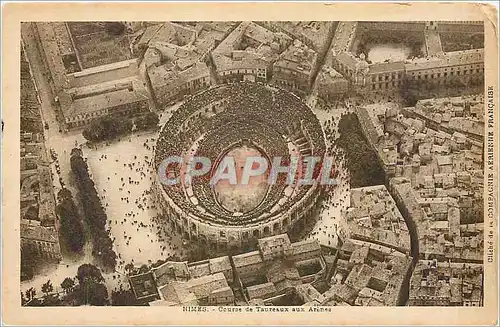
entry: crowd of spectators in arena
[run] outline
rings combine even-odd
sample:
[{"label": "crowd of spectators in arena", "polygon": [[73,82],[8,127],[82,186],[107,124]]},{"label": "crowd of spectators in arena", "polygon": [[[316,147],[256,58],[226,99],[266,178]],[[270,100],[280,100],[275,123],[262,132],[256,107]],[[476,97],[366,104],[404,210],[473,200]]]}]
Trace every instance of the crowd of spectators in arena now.
[{"label": "crowd of spectators in arena", "polygon": [[[196,140],[200,140],[195,155],[207,157],[214,163],[223,154],[242,141],[249,142],[255,147],[260,149],[269,159],[279,155],[286,161],[290,156],[287,143],[295,141],[292,136],[298,128],[301,135],[306,135],[312,155],[323,157],[326,150],[322,131],[318,119],[300,98],[286,91],[257,83],[242,82],[238,83],[220,85],[192,96],[174,113],[161,132],[157,143],[154,163],[157,168],[163,160],[170,156],[186,157]],[[181,209],[212,222],[226,225],[246,223],[263,219],[287,210],[310,189],[311,185],[301,185],[299,190],[276,210],[271,212],[274,205],[280,198],[285,188],[285,183],[278,183],[270,189],[263,204],[251,211],[235,217],[216,203],[207,178],[192,183],[193,192],[205,210],[201,213],[190,200],[183,186],[178,184],[162,186],[166,193]],[[179,167],[171,167],[173,173]]]}]

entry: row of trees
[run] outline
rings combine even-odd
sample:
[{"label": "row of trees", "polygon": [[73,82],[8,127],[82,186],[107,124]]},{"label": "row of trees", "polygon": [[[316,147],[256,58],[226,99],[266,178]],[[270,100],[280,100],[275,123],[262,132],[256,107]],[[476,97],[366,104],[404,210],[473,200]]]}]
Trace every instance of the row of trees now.
[{"label": "row of trees", "polygon": [[110,116],[103,117],[95,121],[84,129],[82,133],[86,140],[93,142],[105,141],[106,140],[111,140],[115,138],[129,133],[136,130],[142,131],[158,127],[159,119],[158,114],[154,112],[148,112],[147,114],[134,118],[136,119],[122,117]]},{"label": "row of trees", "polygon": [[107,220],[107,216],[103,208],[92,179],[90,178],[87,164],[82,156],[82,150],[74,148],[71,153],[71,168],[79,191],[80,201],[83,205],[83,211],[84,217],[92,238],[93,248],[93,255],[104,269],[110,270],[114,270],[116,263],[116,255],[112,247],[113,243],[105,229]]},{"label": "row of trees", "polygon": [[[35,288],[30,288],[21,294],[22,306],[76,306],[85,305],[102,306],[109,305],[108,292],[104,283],[104,279],[100,271],[96,266],[89,264],[83,264],[78,269],[77,274],[74,278],[66,277],[60,285],[64,292],[54,292],[54,288],[50,279],[40,287],[44,296],[38,297]],[[130,305],[134,305],[135,297],[130,298],[128,291],[121,289],[118,291],[114,291],[112,297],[112,305],[121,305],[124,301]]]},{"label": "row of trees", "polygon": [[104,283],[104,279],[99,269],[95,266],[91,264],[83,264],[78,269],[77,274],[74,278],[66,277],[60,285],[64,292],[54,292],[54,288],[50,279],[40,287],[44,296],[38,297],[36,291],[33,287],[21,294],[22,306],[78,306],[83,305],[104,306],[108,305],[119,306],[135,306],[140,305],[131,290],[127,290],[120,286],[120,290],[112,291],[111,296],[111,303],[109,300],[109,295],[106,287]]},{"label": "row of trees", "polygon": [[385,173],[378,160],[377,155],[364,136],[357,116],[353,113],[343,114],[338,124],[339,134],[339,138],[334,142],[337,146],[343,149],[346,156],[347,166],[349,170],[351,187],[355,188],[383,184],[385,183]]},{"label": "row of trees", "polygon": [[60,225],[59,230],[60,236],[68,250],[74,253],[80,253],[85,242],[85,238],[83,222],[81,216],[73,199],[71,192],[68,189],[64,188],[59,191],[57,196],[59,204],[57,205],[56,210],[59,217]]},{"label": "row of trees", "polygon": [[415,106],[418,100],[436,97],[457,96],[466,94],[472,90],[472,87],[482,86],[484,83],[484,77],[478,76],[475,76],[465,79],[465,77],[452,79],[445,84],[438,84],[436,80],[419,80],[415,81],[409,80],[404,80],[400,86],[399,93],[404,102],[404,106]]}]

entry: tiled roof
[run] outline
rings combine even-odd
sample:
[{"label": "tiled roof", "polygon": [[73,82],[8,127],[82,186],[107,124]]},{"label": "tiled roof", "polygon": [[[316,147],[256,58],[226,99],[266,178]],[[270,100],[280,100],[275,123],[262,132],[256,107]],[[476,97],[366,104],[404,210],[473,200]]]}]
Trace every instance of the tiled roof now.
[{"label": "tiled roof", "polygon": [[259,251],[254,251],[250,252],[234,256],[233,257],[233,261],[235,268],[248,266],[250,265],[259,264],[263,262],[260,254]]}]

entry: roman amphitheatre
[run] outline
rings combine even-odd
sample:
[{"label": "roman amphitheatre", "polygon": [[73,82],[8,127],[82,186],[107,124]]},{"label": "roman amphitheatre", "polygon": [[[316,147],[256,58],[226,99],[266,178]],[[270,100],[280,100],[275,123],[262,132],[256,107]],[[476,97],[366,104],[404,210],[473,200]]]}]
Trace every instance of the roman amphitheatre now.
[{"label": "roman amphitheatre", "polygon": [[[235,156],[237,175],[241,174],[242,160],[247,156],[262,156],[269,162],[270,158],[281,157],[284,162],[295,156],[324,156],[326,148],[320,122],[304,102],[292,93],[276,88],[255,83],[242,82],[217,86],[193,96],[177,110],[163,128],[158,139],[155,152],[155,168],[167,157],[205,156],[217,164],[227,155]],[[306,218],[311,213],[321,192],[319,185],[288,185],[284,181],[286,174],[278,177],[278,182],[270,186],[266,181],[268,173],[255,178],[247,185],[230,185],[221,181],[211,187],[206,177],[194,177],[193,182],[188,185],[180,179],[181,183],[174,185],[162,185],[157,175],[154,187],[160,210],[173,228],[185,238],[215,250],[250,246],[262,237],[279,234],[288,231],[299,221]],[[181,176],[178,167],[169,165],[166,172],[170,177]]]}]

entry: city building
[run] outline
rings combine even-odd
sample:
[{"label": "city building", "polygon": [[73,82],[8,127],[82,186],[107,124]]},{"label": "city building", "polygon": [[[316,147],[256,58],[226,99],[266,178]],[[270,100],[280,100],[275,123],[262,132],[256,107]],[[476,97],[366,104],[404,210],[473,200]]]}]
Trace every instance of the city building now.
[{"label": "city building", "polygon": [[395,306],[400,304],[405,291],[404,284],[409,275],[411,264],[411,258],[398,252],[391,251],[388,247],[380,247],[373,243],[360,243],[355,240],[347,240],[340,250],[337,262],[332,272],[330,289],[322,294],[323,298],[321,305],[376,306]]},{"label": "city building", "polygon": [[190,67],[180,71],[168,68],[167,65],[153,66],[149,67],[148,72],[149,79],[152,87],[152,92],[158,105],[167,105],[174,101],[181,100],[184,96],[192,94],[207,88],[211,85],[210,76],[210,72],[207,66],[203,63],[198,63]]},{"label": "city building", "polygon": [[258,21],[256,23],[274,32],[281,32],[287,34],[290,38],[298,40],[321,55],[327,51],[330,45],[330,40],[334,33],[337,22],[325,21]]},{"label": "city building", "polygon": [[242,22],[212,51],[212,59],[220,82],[224,83],[232,81],[253,81],[268,82],[273,63],[277,60],[279,56],[291,44],[292,38],[281,32],[273,32],[253,22]]},{"label": "city building", "polygon": [[330,67],[323,66],[317,77],[317,86],[318,96],[323,99],[327,101],[336,101],[340,99],[348,92],[349,88],[349,84],[347,80],[338,72],[334,69]]},{"label": "city building", "polygon": [[410,291],[408,305],[413,306],[464,306],[477,307],[483,305],[483,266],[480,264],[469,264],[442,262],[423,260],[418,262],[414,270],[410,283]]},{"label": "city building", "polygon": [[[156,143],[154,158],[156,168],[167,156],[178,155],[182,156],[182,150],[191,151],[196,145],[197,151],[216,159],[221,153],[241,146],[250,135],[256,135],[254,146],[266,150],[269,156],[277,155],[286,156],[290,155],[290,150],[282,138],[285,134],[303,155],[322,155],[325,146],[323,134],[318,132],[321,127],[317,118],[302,100],[297,96],[284,90],[259,83],[242,82],[222,84],[194,95],[180,105],[175,114],[178,119],[172,119],[164,126]],[[308,185],[288,185],[291,196],[286,196],[280,191],[271,191],[265,201],[259,201],[257,210],[244,210],[232,213],[221,207],[220,202],[214,199],[213,193],[208,184],[195,181],[192,186],[180,185],[173,187],[167,187],[161,181],[158,175],[154,175],[153,191],[161,217],[174,230],[190,243],[217,253],[226,253],[231,249],[254,249],[259,238],[291,231],[294,226],[304,219],[315,219],[311,213],[323,189],[319,183]],[[234,119],[235,115],[242,117],[249,115],[247,120]],[[272,121],[277,123],[267,127],[265,124]],[[280,188],[275,183],[270,189]],[[177,173],[172,169],[171,174]]]},{"label": "city building", "polygon": [[372,243],[387,247],[405,254],[410,254],[410,236],[404,219],[388,191],[384,185],[374,186],[352,189],[350,195],[350,206],[344,214],[345,220],[345,226],[340,226],[340,232],[341,238],[349,238],[355,240]]},{"label": "city building", "polygon": [[159,24],[152,24],[141,29],[141,36],[136,39],[134,46],[142,56],[141,70],[145,71],[145,75],[151,89],[151,93],[157,107],[161,107],[183,99],[184,96],[196,93],[209,87],[214,82],[207,64],[212,65],[211,52],[236,26],[236,22],[181,22],[177,23],[168,22]]},{"label": "city building", "polygon": [[182,100],[184,96],[193,94],[209,87],[212,83],[210,70],[207,64],[211,62],[210,53],[215,47],[231,30],[235,24],[230,22],[217,24],[208,22],[201,22],[190,24],[179,24],[167,22],[145,28],[141,37],[136,44],[144,54],[141,66],[146,71],[146,75],[150,85],[152,94],[157,106],[165,106],[174,101]]},{"label": "city building", "polygon": [[295,292],[295,287],[309,284],[324,277],[326,273],[326,263],[321,253],[321,249],[316,240],[309,240],[291,243],[286,233],[257,240],[259,250],[236,255],[219,257],[191,263],[168,261],[159,266],[152,268],[148,272],[129,275],[129,282],[136,299],[143,303],[147,302],[151,305],[231,305],[247,305],[257,300],[272,302],[276,299],[281,299],[291,292]]},{"label": "city building", "polygon": [[461,211],[456,198],[448,197],[430,197],[422,198],[417,189],[413,188],[411,183],[408,179],[400,177],[391,179],[390,187],[403,214],[410,219],[415,226],[418,237],[420,258],[428,260],[436,259],[442,261],[479,263],[483,263],[483,248],[484,244],[483,231],[483,223],[465,223],[461,218]]},{"label": "city building", "polygon": [[81,97],[74,99],[65,114],[66,127],[73,128],[86,125],[99,118],[108,116],[123,117],[129,117],[144,113],[149,112],[149,108],[148,97],[138,91],[134,87],[135,83],[129,83],[128,86],[117,90],[109,91],[105,93],[99,93],[86,97]]},{"label": "city building", "polygon": [[[24,49],[21,55],[21,86],[20,90],[21,96],[21,106],[20,110],[21,122],[20,147],[20,203],[21,219],[41,225],[40,229],[47,227],[56,227],[56,216],[55,209],[56,203],[53,188],[53,183],[50,164],[51,160],[49,157],[45,144],[44,128],[41,113],[41,107],[37,88],[33,78],[29,62],[24,54]],[[57,231],[55,235],[57,242]]]},{"label": "city building", "polygon": [[[32,25],[37,33],[43,61],[50,76],[49,80],[52,90],[54,101],[60,109],[62,114],[61,126],[65,129],[79,128],[84,127],[96,119],[110,115],[124,115],[131,116],[148,112],[150,106],[146,86],[140,76],[138,60],[133,58],[129,48],[123,48],[107,36],[102,24],[94,24],[95,32],[88,34],[84,34],[90,31],[77,23],[55,22],[37,22]],[[126,41],[126,35],[118,37]]]},{"label": "city building", "polygon": [[153,305],[162,305],[166,306],[173,305],[230,305],[234,303],[234,298],[232,290],[228,285],[227,281],[222,273],[217,273],[215,274],[190,279],[187,281],[174,281],[164,285],[159,286],[158,290],[160,295],[160,300],[153,302]]},{"label": "city building", "polygon": [[[332,67],[344,75],[358,92],[377,92],[383,90],[398,90],[407,81],[411,83],[424,83],[438,85],[476,83],[484,78],[484,45],[470,49],[447,51],[442,47],[441,38],[448,38],[447,33],[458,32],[464,34],[465,29],[470,28],[469,33],[482,33],[483,22],[456,22],[452,24],[430,21],[432,22],[340,22],[337,27],[333,41],[332,48],[333,59]],[[359,36],[372,33],[377,35],[376,39],[394,41],[393,35],[395,31],[405,33],[407,39],[413,40],[413,46],[419,42],[423,43],[424,53],[401,60],[394,60],[388,59],[383,62],[369,62],[364,52],[356,56],[357,49],[360,43]]]},{"label": "city building", "polygon": [[283,52],[273,64],[272,77],[271,83],[294,92],[305,95],[310,92],[314,80],[318,57],[314,49],[308,47],[300,41],[297,38],[290,47]]},{"label": "city building", "polygon": [[59,242],[58,227],[58,220],[56,214],[56,201],[54,193],[51,166],[51,159],[45,146],[45,126],[42,119],[42,111],[38,89],[33,77],[30,63],[26,55],[23,42],[21,44],[20,117],[20,208],[20,223],[21,279],[31,278],[41,268],[57,264],[62,258]]},{"label": "city building", "polygon": [[41,258],[47,262],[59,262],[62,258],[59,243],[58,233],[54,227],[49,227],[41,226],[39,221],[21,219],[21,229],[20,233],[21,237],[21,252],[27,251],[25,252],[36,253],[40,259]]}]

